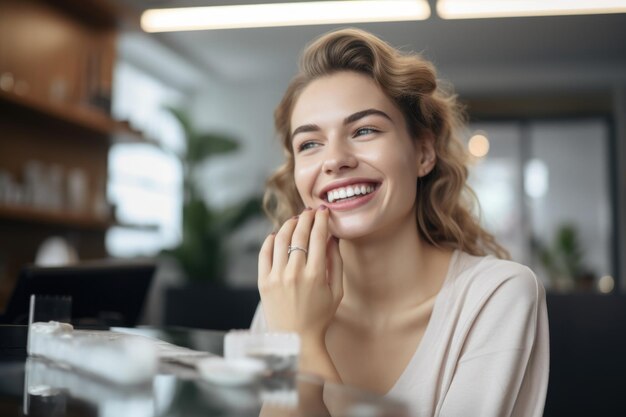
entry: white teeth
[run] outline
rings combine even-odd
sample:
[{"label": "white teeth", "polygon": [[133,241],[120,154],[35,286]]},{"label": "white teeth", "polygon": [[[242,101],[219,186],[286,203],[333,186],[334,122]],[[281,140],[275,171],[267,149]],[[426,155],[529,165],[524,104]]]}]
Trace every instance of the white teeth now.
[{"label": "white teeth", "polygon": [[337,200],[342,199],[348,198],[360,195],[365,195],[370,193],[374,191],[375,187],[371,185],[360,184],[360,185],[350,186],[338,188],[327,192],[327,200],[331,203]]}]

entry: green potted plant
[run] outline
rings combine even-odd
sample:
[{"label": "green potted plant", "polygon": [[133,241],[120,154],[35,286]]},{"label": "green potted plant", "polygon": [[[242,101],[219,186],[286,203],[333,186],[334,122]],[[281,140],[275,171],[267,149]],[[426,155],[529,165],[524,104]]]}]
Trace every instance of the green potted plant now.
[{"label": "green potted plant", "polygon": [[553,287],[559,290],[565,290],[572,289],[586,291],[591,291],[594,281],[594,274],[584,264],[584,253],[576,226],[572,224],[565,223],[560,225],[557,230],[553,241],[551,245],[544,245],[539,242],[535,242],[535,246],[541,263],[547,272]]},{"label": "green potted plant", "polygon": [[[262,213],[262,197],[254,196],[240,204],[224,209],[215,209],[206,204],[194,175],[207,158],[237,151],[240,147],[239,142],[227,135],[209,132],[200,132],[193,125],[187,113],[182,109],[174,107],[167,107],[168,111],[177,119],[183,130],[187,148],[180,152],[169,151],[176,155],[182,164],[183,172],[182,240],[176,248],[164,250],[162,254],[175,259],[186,278],[186,285],[178,288],[168,288],[166,295],[165,320],[167,324],[187,325],[197,327],[210,327],[199,322],[200,313],[193,306],[198,303],[207,308],[216,303],[211,303],[210,298],[220,297],[219,304],[223,305],[226,298],[239,294],[240,298],[244,296],[248,299],[257,299],[256,289],[246,290],[229,289],[226,282],[228,259],[227,237],[250,219]],[[206,309],[202,314],[207,315]]]}]

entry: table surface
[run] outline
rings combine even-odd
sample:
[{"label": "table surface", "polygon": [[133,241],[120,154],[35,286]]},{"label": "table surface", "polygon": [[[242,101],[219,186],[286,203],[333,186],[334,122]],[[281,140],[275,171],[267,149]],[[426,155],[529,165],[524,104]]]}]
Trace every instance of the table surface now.
[{"label": "table surface", "polygon": [[[192,367],[168,363],[161,366],[159,373],[150,384],[130,388],[119,386],[77,371],[68,369],[43,359],[0,353],[0,416],[116,416],[146,417],[151,416],[296,416],[409,416],[404,405],[381,396],[343,385],[326,383],[311,375],[299,374],[294,377],[267,377],[253,384],[239,387],[220,386],[203,380]],[[176,328],[159,329],[151,328],[121,329],[115,327],[113,330],[148,336],[196,350],[222,355],[224,332]],[[309,392],[323,392],[323,401],[312,401]]]}]

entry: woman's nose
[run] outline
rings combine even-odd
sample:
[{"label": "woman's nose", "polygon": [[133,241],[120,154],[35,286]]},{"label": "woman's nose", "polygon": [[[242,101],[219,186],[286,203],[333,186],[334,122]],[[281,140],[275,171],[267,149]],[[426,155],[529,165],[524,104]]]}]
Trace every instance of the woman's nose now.
[{"label": "woman's nose", "polygon": [[358,164],[358,160],[346,144],[335,143],[328,146],[325,160],[324,160],[322,168],[324,172],[328,174],[337,173],[347,169],[355,168]]}]

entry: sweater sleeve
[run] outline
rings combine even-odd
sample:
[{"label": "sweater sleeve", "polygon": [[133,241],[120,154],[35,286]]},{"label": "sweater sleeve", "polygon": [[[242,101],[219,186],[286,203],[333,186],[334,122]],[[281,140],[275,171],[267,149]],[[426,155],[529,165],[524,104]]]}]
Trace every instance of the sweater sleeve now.
[{"label": "sweater sleeve", "polygon": [[542,417],[548,380],[549,356],[549,341],[544,289],[529,269],[519,266],[512,275],[492,286],[492,290],[483,292],[461,325],[460,348],[457,365],[445,378],[450,379],[439,410],[434,414],[442,417],[473,416],[493,417],[514,416]]}]

